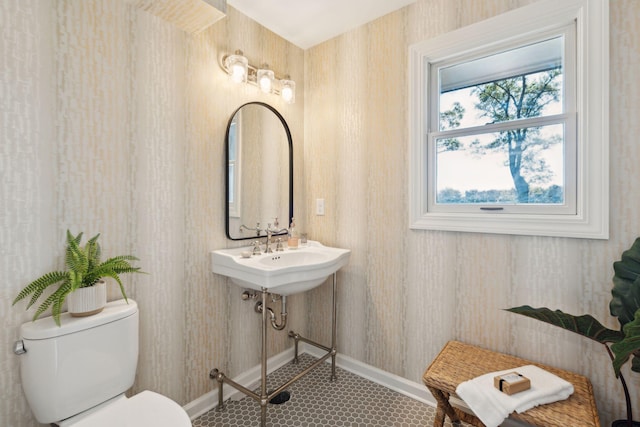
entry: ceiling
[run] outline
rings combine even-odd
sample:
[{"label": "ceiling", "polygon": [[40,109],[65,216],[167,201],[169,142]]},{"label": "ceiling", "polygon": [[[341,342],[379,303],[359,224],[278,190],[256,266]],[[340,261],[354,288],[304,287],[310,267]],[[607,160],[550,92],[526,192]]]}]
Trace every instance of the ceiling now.
[{"label": "ceiling", "polygon": [[228,0],[227,3],[244,14],[285,39],[303,49],[309,48],[362,25],[414,2],[417,0]]}]

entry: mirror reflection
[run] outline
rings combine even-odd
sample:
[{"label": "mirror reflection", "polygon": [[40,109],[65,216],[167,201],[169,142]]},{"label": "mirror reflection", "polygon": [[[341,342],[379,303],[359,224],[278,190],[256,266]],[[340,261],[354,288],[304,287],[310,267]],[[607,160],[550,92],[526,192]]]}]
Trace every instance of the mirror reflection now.
[{"label": "mirror reflection", "polygon": [[285,120],[274,108],[264,103],[254,102],[241,106],[232,114],[227,127],[225,148],[227,169],[226,180],[226,233],[228,238],[232,240],[254,239],[258,236],[266,236],[266,229],[270,223],[272,228],[287,229],[293,215],[293,162],[291,133]]}]

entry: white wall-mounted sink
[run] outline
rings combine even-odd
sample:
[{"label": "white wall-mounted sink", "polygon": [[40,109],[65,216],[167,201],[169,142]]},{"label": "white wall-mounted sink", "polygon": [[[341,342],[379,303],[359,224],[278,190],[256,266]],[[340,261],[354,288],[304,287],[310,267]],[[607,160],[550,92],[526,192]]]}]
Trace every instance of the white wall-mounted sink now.
[{"label": "white wall-mounted sink", "polygon": [[251,247],[244,247],[211,251],[212,271],[217,274],[227,276],[236,284],[242,287],[260,291],[265,288],[271,293],[285,296],[309,290],[323,283],[326,278],[347,264],[350,256],[350,250],[330,247],[325,246],[315,241],[308,241],[307,246],[302,246],[297,249],[287,249],[267,254],[255,255],[245,259],[241,254],[253,251]]}]

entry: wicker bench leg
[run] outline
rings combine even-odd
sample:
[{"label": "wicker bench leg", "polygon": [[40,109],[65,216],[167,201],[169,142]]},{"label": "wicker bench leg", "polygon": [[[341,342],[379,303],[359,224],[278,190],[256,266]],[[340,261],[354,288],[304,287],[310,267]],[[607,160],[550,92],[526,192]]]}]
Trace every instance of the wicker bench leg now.
[{"label": "wicker bench leg", "polygon": [[434,420],[433,426],[436,427],[442,427],[444,424],[445,417],[445,413],[441,406],[439,404],[436,409],[436,414]]},{"label": "wicker bench leg", "polygon": [[434,427],[443,427],[445,415],[449,417],[452,422],[459,421],[459,418],[457,414],[451,406],[449,402],[449,394],[440,390],[436,389],[432,387],[428,387],[430,391],[435,398],[437,402],[436,416],[434,422]]}]

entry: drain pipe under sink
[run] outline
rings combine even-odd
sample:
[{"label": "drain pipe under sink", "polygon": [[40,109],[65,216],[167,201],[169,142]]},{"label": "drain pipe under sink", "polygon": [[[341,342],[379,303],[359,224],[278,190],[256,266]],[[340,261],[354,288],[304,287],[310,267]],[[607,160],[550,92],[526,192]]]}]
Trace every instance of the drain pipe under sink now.
[{"label": "drain pipe under sink", "polygon": [[[281,312],[280,317],[281,322],[279,325],[277,322],[276,316],[274,312],[271,308],[267,307],[266,309],[269,313],[271,326],[277,330],[282,330],[286,327],[287,321],[286,300],[286,296],[281,296]],[[261,301],[258,301],[255,306],[255,311],[258,313],[262,313],[263,309],[263,305]]]}]

